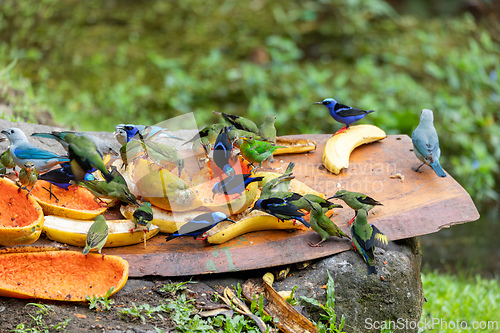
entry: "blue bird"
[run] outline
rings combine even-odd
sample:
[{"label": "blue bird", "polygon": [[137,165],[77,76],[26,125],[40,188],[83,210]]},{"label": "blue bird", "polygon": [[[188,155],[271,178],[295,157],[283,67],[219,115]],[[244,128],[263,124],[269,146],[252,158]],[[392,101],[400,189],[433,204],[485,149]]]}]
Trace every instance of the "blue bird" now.
[{"label": "blue bird", "polygon": [[14,162],[21,168],[23,167],[25,162],[30,161],[34,163],[35,167],[40,174],[47,171],[58,164],[71,161],[68,156],[62,156],[46,150],[37,147],[29,142],[25,134],[18,128],[11,128],[0,132],[6,135],[10,142],[9,151]]},{"label": "blue bird", "polygon": [[232,126],[230,127],[225,127],[221,129],[217,137],[213,150],[213,159],[216,165],[227,174],[233,173],[235,171],[229,166],[229,161],[232,155],[233,146],[228,137],[228,132],[234,127]]},{"label": "blue bird", "polygon": [[341,133],[348,129],[351,124],[363,118],[368,114],[374,112],[374,110],[367,111],[356,108],[338,103],[335,99],[331,98],[327,98],[320,102],[316,102],[313,104],[321,104],[327,107],[332,118],[341,123],[347,125],[335,133],[336,134]]},{"label": "blue bird", "polygon": [[228,218],[224,213],[220,212],[207,212],[199,215],[181,226],[178,231],[167,237],[166,236],[166,241],[169,241],[177,237],[184,236],[191,236],[195,239],[207,231],[214,227],[219,223],[223,221],[229,221],[234,223],[234,221]]},{"label": "blue bird", "polygon": [[299,210],[296,206],[289,202],[285,199],[272,197],[267,199],[261,199],[257,200],[252,209],[257,209],[274,216],[281,220],[287,220],[294,219],[299,221],[307,227],[311,227],[310,223],[303,219],[304,213]]},{"label": "blue bird", "polygon": [[[72,172],[70,163],[63,163],[60,168],[56,168],[49,171],[43,174],[39,175],[38,179],[46,181],[62,189],[69,190],[67,189],[74,184],[70,181],[75,181],[75,177]],[[94,180],[94,176],[90,173],[88,173],[83,177],[86,181],[90,180]]]},{"label": "blue bird", "polygon": [[89,133],[85,132],[61,131],[53,131],[50,133],[33,133],[32,136],[39,137],[47,138],[56,140],[64,147],[66,151],[68,151],[69,143],[65,141],[65,138],[68,133],[74,133],[77,137],[82,136],[86,137],[94,143],[98,151],[103,155],[110,154],[118,156],[118,152],[114,149],[112,145],[109,141],[101,139]]},{"label": "blue bird", "polygon": [[247,174],[239,174],[237,175],[233,174],[225,178],[219,182],[215,183],[212,190],[214,198],[216,194],[221,194],[230,195],[239,193],[240,195],[250,183],[263,180],[265,177],[251,177],[251,173]]},{"label": "blue bird", "polygon": [[419,169],[425,164],[430,165],[438,177],[447,177],[439,162],[440,152],[438,136],[433,124],[433,111],[428,109],[423,109],[421,115],[419,124],[412,134],[412,140],[415,154],[422,163],[419,167],[412,169],[417,172],[421,172]]}]

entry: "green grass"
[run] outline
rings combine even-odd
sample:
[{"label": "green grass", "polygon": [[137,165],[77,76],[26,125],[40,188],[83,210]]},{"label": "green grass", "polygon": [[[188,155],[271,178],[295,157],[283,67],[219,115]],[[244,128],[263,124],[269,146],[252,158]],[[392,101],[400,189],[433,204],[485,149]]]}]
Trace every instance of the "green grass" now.
[{"label": "green grass", "polygon": [[[425,320],[430,321],[439,319],[450,324],[450,322],[463,321],[468,323],[470,329],[450,328],[452,324],[447,327],[443,324],[442,328],[440,323],[435,325],[433,332],[500,332],[500,281],[493,279],[484,279],[479,276],[471,277],[458,277],[454,275],[444,274],[439,274],[435,272],[422,273],[422,279],[424,292],[427,302],[424,304],[422,318],[422,326]],[[485,325],[486,329],[471,329],[474,322],[480,323]],[[489,323],[490,329],[487,328]]]}]

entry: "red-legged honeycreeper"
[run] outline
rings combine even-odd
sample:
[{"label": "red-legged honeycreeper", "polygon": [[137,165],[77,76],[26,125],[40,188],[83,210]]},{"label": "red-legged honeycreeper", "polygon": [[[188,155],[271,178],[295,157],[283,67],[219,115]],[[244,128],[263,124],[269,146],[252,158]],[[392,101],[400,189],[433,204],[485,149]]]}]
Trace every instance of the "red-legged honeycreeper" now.
[{"label": "red-legged honeycreeper", "polygon": [[107,225],[106,220],[103,215],[99,215],[95,217],[94,222],[87,233],[86,244],[82,252],[85,256],[92,250],[97,250],[99,254],[101,254],[103,260],[105,255],[100,252],[105,244],[109,234],[109,229]]},{"label": "red-legged honeycreeper", "polygon": [[332,118],[341,123],[347,125],[334,134],[338,134],[348,129],[351,124],[363,118],[368,114],[374,112],[374,110],[369,110],[367,111],[356,108],[338,103],[335,99],[331,98],[327,98],[320,102],[316,102],[313,104],[321,104],[328,108],[330,114]]},{"label": "red-legged honeycreeper", "polygon": [[[25,189],[29,191],[27,192],[27,198],[33,189],[38,179],[38,173],[33,162],[27,160],[19,173],[19,181],[23,186],[21,187]],[[28,186],[32,188],[28,190],[28,188]],[[21,188],[19,188],[19,192],[20,190]]]},{"label": "red-legged honeycreeper", "polygon": [[317,243],[308,243],[309,246],[314,247],[321,247],[323,242],[332,236],[336,236],[342,238],[344,237],[349,238],[346,234],[325,215],[321,206],[319,203],[313,202],[308,199],[304,197],[304,200],[310,204],[310,217],[309,221],[311,225],[311,228],[315,231],[321,236],[321,240]]},{"label": "red-legged honeycreeper", "polygon": [[184,224],[179,228],[177,232],[165,238],[167,242],[177,237],[184,236],[191,236],[195,239],[207,231],[214,227],[219,223],[223,221],[227,221],[234,222],[227,217],[224,213],[220,212],[208,212],[197,216],[190,221]]},{"label": "red-legged honeycreeper", "polygon": [[303,217],[305,214],[299,210],[296,206],[290,203],[286,199],[278,198],[274,198],[273,197],[266,199],[260,199],[256,201],[252,209],[257,209],[276,217],[281,220],[297,220],[307,227],[311,227],[310,223],[306,221]]},{"label": "red-legged honeycreeper", "polygon": [[373,251],[375,246],[380,247],[384,247],[389,244],[389,239],[373,225],[367,222],[367,211],[363,209],[360,209],[353,224],[351,225],[350,229],[353,245],[363,258],[367,266],[368,274],[375,274],[377,273],[374,261],[374,255]]},{"label": "red-legged honeycreeper", "polygon": [[251,177],[251,173],[247,174],[232,174],[228,176],[219,182],[215,183],[212,190],[214,198],[216,194],[221,194],[230,195],[239,193],[240,195],[250,183],[263,180],[265,177]]}]

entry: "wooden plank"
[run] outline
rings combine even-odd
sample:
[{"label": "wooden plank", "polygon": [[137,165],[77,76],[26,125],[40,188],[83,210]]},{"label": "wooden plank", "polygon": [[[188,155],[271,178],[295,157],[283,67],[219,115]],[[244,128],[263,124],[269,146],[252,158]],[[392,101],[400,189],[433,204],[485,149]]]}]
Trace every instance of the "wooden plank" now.
[{"label": "wooden plank", "polygon": [[[423,173],[416,173],[410,167],[420,164],[412,151],[411,139],[405,135],[391,135],[382,141],[359,147],[352,153],[349,168],[338,175],[334,175],[323,168],[321,160],[323,149],[330,135],[303,135],[290,137],[300,137],[315,140],[318,148],[313,153],[276,156],[273,163],[263,164],[266,170],[283,172],[290,160],[295,162],[294,174],[296,178],[330,197],[340,188],[365,193],[382,202],[384,206],[377,206],[369,213],[369,222],[374,224],[392,240],[402,239],[436,232],[442,228],[453,225],[477,220],[479,215],[469,195],[451,176],[440,178],[427,166],[422,167]],[[163,276],[183,276],[255,269],[294,263],[323,257],[348,250],[351,246],[349,241],[332,238],[323,243],[323,247],[315,248],[308,246],[308,242],[319,242],[319,237],[313,230],[298,230],[294,232],[280,231],[269,231],[247,234],[221,245],[204,244],[189,237],[182,237],[166,243],[162,234],[150,240],[145,251],[142,244],[118,248],[106,248],[103,252],[107,254],[119,255],[128,260],[130,265],[130,276],[158,275]],[[339,213],[331,218],[344,232],[349,233],[347,223],[355,213],[344,204],[345,209],[335,210]],[[399,172],[404,176],[404,182],[389,177]]]}]

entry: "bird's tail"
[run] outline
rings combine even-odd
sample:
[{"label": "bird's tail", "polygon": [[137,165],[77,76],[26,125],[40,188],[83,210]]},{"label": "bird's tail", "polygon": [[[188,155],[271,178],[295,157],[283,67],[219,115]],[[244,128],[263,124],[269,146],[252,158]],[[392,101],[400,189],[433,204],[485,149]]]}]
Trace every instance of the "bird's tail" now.
[{"label": "bird's tail", "polygon": [[171,235],[166,237],[166,242],[167,242],[177,237],[173,235]]},{"label": "bird's tail", "polygon": [[103,176],[105,179],[107,183],[108,183],[112,181],[113,181],[114,177],[106,168],[106,172],[102,172]]},{"label": "bird's tail", "polygon": [[373,264],[366,263],[367,267],[367,269],[368,275],[373,274],[377,274],[376,268],[374,264],[372,263]]},{"label": "bird's tail", "polygon": [[300,221],[302,224],[308,228],[312,227],[310,226],[312,225],[303,218],[298,216],[293,218],[295,218],[295,219]]},{"label": "bird's tail", "polygon": [[373,110],[369,110],[365,112],[368,114],[376,111]]},{"label": "bird's tail", "polygon": [[440,164],[439,161],[435,160],[434,162],[430,164],[430,165],[436,174],[437,176],[442,177],[446,177],[446,174]]},{"label": "bird's tail", "polygon": [[52,139],[59,140],[63,140],[60,136],[50,133],[33,133],[32,136],[39,137],[47,138]]}]

